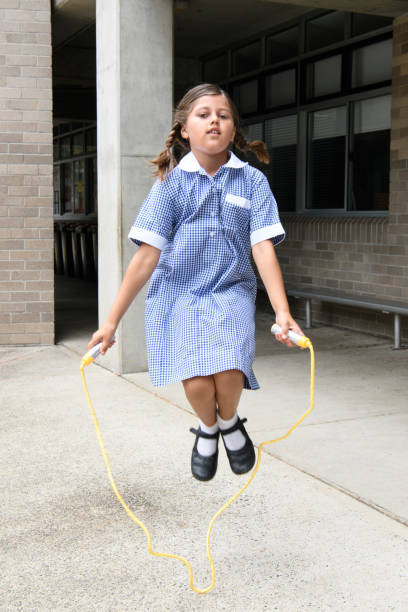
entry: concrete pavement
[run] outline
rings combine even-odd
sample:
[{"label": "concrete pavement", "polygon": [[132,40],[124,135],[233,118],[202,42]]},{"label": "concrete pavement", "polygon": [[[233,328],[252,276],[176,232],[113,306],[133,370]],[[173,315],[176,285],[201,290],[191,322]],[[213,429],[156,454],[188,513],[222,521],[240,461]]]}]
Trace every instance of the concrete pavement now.
[{"label": "concrete pavement", "polygon": [[[177,561],[153,558],[147,553],[145,535],[129,520],[111,491],[79,377],[79,360],[87,336],[66,338],[63,346],[0,349],[2,385],[1,482],[3,505],[0,604],[1,610],[144,611],[266,611],[292,612],[314,610],[405,612],[408,608],[408,505],[406,478],[408,459],[406,436],[408,422],[407,381],[408,351],[391,351],[389,341],[324,327],[309,331],[316,350],[316,408],[289,439],[267,448],[258,474],[248,490],[216,522],[211,541],[216,570],[216,586],[210,594],[198,596],[189,590],[187,569]],[[193,437],[187,429],[196,423],[178,385],[153,390],[145,373],[120,377],[95,364],[85,371],[118,488],[131,508],[149,526],[155,550],[178,553],[191,561],[199,588],[209,585],[210,573],[204,547],[208,522],[216,511],[245,481],[230,472],[222,449],[217,475],[210,483],[199,483],[190,476],[189,461]],[[258,351],[255,368],[262,390],[244,393],[239,414],[248,417],[248,428],[256,442],[280,436],[308,406],[309,352],[280,347],[268,337],[269,313],[258,312]]]}]

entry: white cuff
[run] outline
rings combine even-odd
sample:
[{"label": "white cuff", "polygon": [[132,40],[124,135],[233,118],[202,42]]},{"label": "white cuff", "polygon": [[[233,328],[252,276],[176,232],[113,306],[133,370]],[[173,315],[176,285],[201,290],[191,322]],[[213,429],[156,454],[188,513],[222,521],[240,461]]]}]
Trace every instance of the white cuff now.
[{"label": "white cuff", "polygon": [[258,229],[251,233],[250,239],[251,241],[251,247],[260,242],[264,240],[278,238],[278,239],[273,241],[275,245],[279,243],[284,240],[285,236],[285,231],[280,223],[276,223],[276,224],[263,227]]},{"label": "white cuff", "polygon": [[168,241],[167,239],[152,231],[137,227],[133,226],[128,234],[128,238],[133,242],[140,246],[141,242],[146,243],[159,249],[162,250],[164,249]]}]

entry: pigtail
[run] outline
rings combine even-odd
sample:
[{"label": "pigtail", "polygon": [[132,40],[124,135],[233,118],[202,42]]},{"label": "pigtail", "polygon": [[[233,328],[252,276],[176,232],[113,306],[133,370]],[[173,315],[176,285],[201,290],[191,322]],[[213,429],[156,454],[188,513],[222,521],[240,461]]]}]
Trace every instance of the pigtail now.
[{"label": "pigtail", "polygon": [[174,123],[172,128],[169,133],[165,143],[165,148],[161,151],[157,157],[149,161],[151,164],[156,166],[156,171],[155,169],[154,175],[158,177],[162,181],[165,177],[172,169],[175,166],[176,162],[171,149],[173,145],[176,133],[177,123]]},{"label": "pigtail", "polygon": [[267,148],[264,142],[259,140],[255,140],[249,143],[244,136],[239,128],[238,128],[235,136],[234,143],[239,149],[243,151],[248,150],[252,151],[256,156],[258,160],[265,164],[269,164],[270,158]]},{"label": "pigtail", "polygon": [[164,180],[169,173],[177,164],[177,160],[173,152],[175,145],[178,145],[184,149],[188,148],[188,144],[184,140],[181,135],[181,125],[179,121],[175,121],[169,133],[165,143],[165,148],[160,152],[158,156],[149,162],[157,167],[154,173],[161,181]]}]

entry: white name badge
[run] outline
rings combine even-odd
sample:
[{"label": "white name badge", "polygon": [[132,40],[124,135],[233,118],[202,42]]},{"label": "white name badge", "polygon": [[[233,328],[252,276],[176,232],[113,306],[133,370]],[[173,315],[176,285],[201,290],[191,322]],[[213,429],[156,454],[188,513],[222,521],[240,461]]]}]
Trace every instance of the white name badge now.
[{"label": "white name badge", "polygon": [[247,199],[237,195],[229,193],[227,193],[225,198],[227,202],[234,204],[242,208],[249,209],[250,209],[250,200]]}]

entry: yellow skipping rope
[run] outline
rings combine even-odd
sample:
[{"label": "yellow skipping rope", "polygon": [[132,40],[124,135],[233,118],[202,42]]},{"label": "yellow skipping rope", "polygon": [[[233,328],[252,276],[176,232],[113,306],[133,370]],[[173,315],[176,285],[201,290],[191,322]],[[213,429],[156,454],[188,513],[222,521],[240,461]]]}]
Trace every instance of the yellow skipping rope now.
[{"label": "yellow skipping rope", "polygon": [[[126,503],[118,490],[112,474],[109,460],[104,446],[98,421],[92,405],[85,378],[84,371],[85,366],[91,364],[100,352],[101,344],[97,345],[85,354],[81,361],[80,370],[82,381],[94,424],[96,433],[112,489],[116,497],[131,520],[137,524],[143,531],[147,539],[148,551],[152,556],[176,559],[183,563],[187,568],[189,573],[189,585],[192,591],[198,594],[205,594],[212,590],[215,584],[215,571],[214,564],[210,549],[210,538],[213,526],[216,520],[245,490],[253,480],[260,466],[262,448],[270,444],[278,442],[288,437],[302,422],[312,410],[314,405],[314,388],[315,360],[313,346],[309,338],[289,331],[288,335],[291,341],[302,348],[308,348],[310,352],[310,405],[308,409],[290,429],[281,437],[260,443],[258,447],[257,461],[249,478],[239,491],[228,500],[215,514],[210,521],[207,532],[206,545],[207,555],[211,569],[212,579],[211,584],[202,590],[194,586],[193,570],[189,561],[179,555],[157,552],[152,549],[152,543],[150,533],[145,525],[132,511]],[[281,331],[277,324],[271,327],[271,332],[275,334]]]}]

